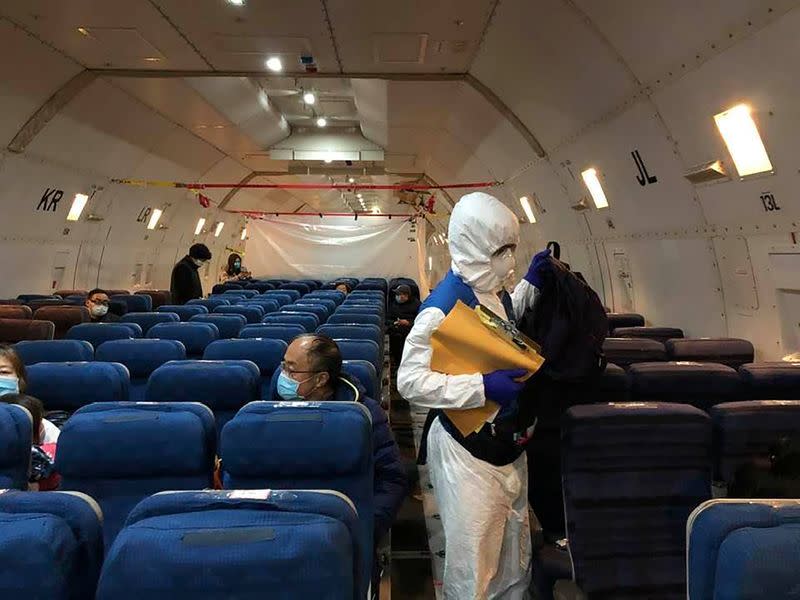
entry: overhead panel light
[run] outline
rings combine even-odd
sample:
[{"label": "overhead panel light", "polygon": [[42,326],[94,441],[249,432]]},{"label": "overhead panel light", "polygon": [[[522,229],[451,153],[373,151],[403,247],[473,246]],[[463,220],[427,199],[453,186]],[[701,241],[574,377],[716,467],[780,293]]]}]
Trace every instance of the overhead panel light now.
[{"label": "overhead panel light", "polygon": [[430,256],[429,255],[428,260],[429,258],[428,263],[429,270],[432,270],[432,256]]},{"label": "overhead panel light", "polygon": [[224,226],[224,222],[218,222],[215,232],[215,237],[219,237],[222,231]]},{"label": "overhead panel light", "polygon": [[596,169],[590,168],[582,172],[582,177],[591,195],[597,209],[607,208],[609,205],[603,189],[598,177]]},{"label": "overhead panel light", "polygon": [[163,213],[162,209],[153,209],[147,228],[149,230],[154,230],[156,227]]},{"label": "overhead panel light", "polygon": [[242,229],[241,238],[239,238],[243,241],[245,241],[247,237],[247,229],[246,227]]},{"label": "overhead panel light", "polygon": [[80,193],[76,193],[71,207],[67,216],[67,221],[78,221],[88,201],[89,197],[88,195]]},{"label": "overhead panel light", "polygon": [[372,214],[381,214],[381,210],[378,206],[372,208]]},{"label": "overhead panel light", "polygon": [[323,128],[327,126],[327,119],[323,117],[319,117],[316,121],[316,125],[321,128]]},{"label": "overhead panel light", "polygon": [[283,69],[283,67],[281,59],[277,57],[270,57],[266,62],[266,67],[270,70],[274,72],[281,72]]},{"label": "overhead panel light", "polygon": [[245,4],[244,0],[227,0],[228,3],[235,6],[242,6]]},{"label": "overhead panel light", "polygon": [[733,160],[740,177],[773,171],[772,165],[751,113],[751,108],[747,105],[741,104],[714,116],[715,122]]},{"label": "overhead panel light", "polygon": [[529,223],[536,223],[536,219],[528,198],[527,196],[522,196],[520,199],[520,203],[528,219]]},{"label": "overhead panel light", "polygon": [[305,92],[303,96],[303,100],[306,105],[314,105],[316,101],[316,97],[314,93],[312,92]]},{"label": "overhead panel light", "polygon": [[352,184],[355,183],[355,178],[353,177],[348,177],[348,183]]},{"label": "overhead panel light", "polygon": [[195,237],[201,233],[206,222],[206,218],[200,218],[197,223],[194,233]]}]

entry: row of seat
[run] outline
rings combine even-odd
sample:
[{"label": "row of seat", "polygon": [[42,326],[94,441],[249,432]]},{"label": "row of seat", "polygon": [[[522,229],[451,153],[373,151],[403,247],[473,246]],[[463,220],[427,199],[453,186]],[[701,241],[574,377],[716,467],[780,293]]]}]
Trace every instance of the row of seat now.
[{"label": "row of seat", "polygon": [[751,363],[743,365],[737,370],[721,364],[680,361],[676,362],[633,363],[627,370],[611,363],[587,398],[581,404],[602,401],[660,401],[692,404],[704,410],[718,403],[752,399],[800,399],[800,363],[777,362]]},{"label": "row of seat", "polygon": [[[90,402],[131,400],[174,401],[189,399],[209,405],[217,413],[227,410],[233,412],[250,401],[268,397],[288,345],[280,340],[248,339],[216,341],[207,347],[202,360],[187,360],[181,343],[169,340],[117,340],[103,344],[96,353],[97,362],[34,362],[27,369],[27,392],[43,401],[46,410],[71,412]],[[375,345],[357,340],[340,340],[338,344],[344,358],[342,370],[360,383],[370,397],[379,398],[380,383],[373,353]],[[22,342],[16,347],[20,356],[28,360],[40,350],[36,347],[45,342]],[[88,353],[90,349],[83,345],[82,350]]]},{"label": "row of seat", "polygon": [[[569,408],[562,423],[563,489],[573,582],[563,581],[556,585],[557,597],[578,597],[568,591],[575,586],[591,598],[687,598],[687,523],[689,531],[689,599],[698,600],[717,598],[785,598],[796,583],[797,525],[778,536],[781,546],[777,546],[771,533],[735,534],[751,526],[760,528],[787,524],[798,515],[796,501],[780,519],[776,515],[777,506],[744,501],[702,503],[710,501],[715,449],[719,442],[720,428],[726,441],[724,461],[745,461],[766,432],[771,436],[780,433],[775,429],[796,431],[800,421],[800,401],[729,404],[715,407],[711,416],[691,406],[666,403],[615,403]],[[536,562],[543,573],[548,559],[542,546]],[[543,597],[553,597],[541,580]],[[759,580],[770,572],[775,579],[768,582]],[[770,560],[780,555],[786,562]],[[729,418],[736,414],[736,427]]]},{"label": "row of seat", "polygon": [[[299,574],[313,569],[313,581],[320,571],[336,578],[344,587],[334,593],[307,582],[319,595],[286,597],[365,598],[371,571],[373,515],[373,477],[371,423],[368,411],[362,404],[329,402],[324,404],[256,402],[245,407],[224,427],[220,447],[224,488],[241,490],[227,494],[191,492],[172,505],[174,513],[198,513],[201,504],[212,497],[218,509],[229,500],[269,501],[277,512],[291,512],[291,502],[279,507],[281,497],[245,489],[325,490],[349,509],[348,534],[344,539],[314,518],[266,523],[259,519],[261,527],[282,528],[263,539],[251,539],[247,525],[232,514],[206,516],[196,528],[205,534],[190,533],[189,521],[170,519],[137,527],[144,507],[159,503],[149,496],[168,490],[201,490],[212,486],[216,451],[215,420],[207,407],[193,402],[172,403],[98,403],[83,407],[68,420],[60,435],[56,466],[61,476],[61,489],[83,493],[97,502],[104,518],[92,528],[101,531],[108,557],[104,568],[127,574],[128,579],[156,588],[170,581],[169,591],[194,589],[198,574],[177,581],[172,570],[195,554],[187,568],[203,572],[202,565],[230,563],[234,571],[216,570],[215,578],[227,574],[211,589],[228,597],[242,584],[252,598],[251,575],[242,570],[246,564],[258,571],[269,569],[269,577],[286,589],[283,568]],[[100,570],[74,564],[74,544],[48,556],[59,563],[58,575],[71,578],[76,587],[47,598],[93,597],[74,593],[93,582],[84,575]],[[16,538],[16,543],[41,544],[41,536],[53,535],[53,548],[58,548],[63,532],[45,530],[38,537]],[[130,586],[120,585],[100,597],[129,597]],[[16,559],[0,533],[0,562],[8,556],[13,565]],[[15,406],[0,406],[0,424],[9,416],[25,410]],[[17,443],[30,451],[30,425],[17,436]],[[322,554],[305,554],[316,544],[326,549]],[[292,492],[283,499],[295,502],[304,492]],[[246,574],[244,583],[236,580],[234,573]],[[103,556],[95,542],[94,557]],[[0,516],[0,530],[8,523]],[[0,515],[5,509],[0,497]]]},{"label": "row of seat", "polygon": [[643,362],[678,361],[711,362],[737,368],[743,364],[754,362],[754,347],[749,341],[735,338],[691,338],[669,339],[664,342],[653,339],[632,337],[609,337],[604,341],[603,350],[608,361],[626,368],[631,364]]}]

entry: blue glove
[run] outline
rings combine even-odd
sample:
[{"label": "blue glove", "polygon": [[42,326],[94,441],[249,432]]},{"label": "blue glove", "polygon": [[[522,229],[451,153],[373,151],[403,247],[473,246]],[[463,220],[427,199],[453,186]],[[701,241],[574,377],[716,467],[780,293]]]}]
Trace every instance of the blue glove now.
[{"label": "blue glove", "polygon": [[543,268],[549,265],[549,260],[551,255],[551,251],[549,248],[536,254],[533,258],[524,279],[535,287],[540,289],[542,286],[542,279],[541,275]]},{"label": "blue glove", "polygon": [[512,412],[516,409],[517,399],[525,384],[514,380],[525,375],[526,371],[523,369],[515,369],[513,370],[498,370],[483,376],[484,390],[486,398],[495,402],[502,407],[501,416]]}]

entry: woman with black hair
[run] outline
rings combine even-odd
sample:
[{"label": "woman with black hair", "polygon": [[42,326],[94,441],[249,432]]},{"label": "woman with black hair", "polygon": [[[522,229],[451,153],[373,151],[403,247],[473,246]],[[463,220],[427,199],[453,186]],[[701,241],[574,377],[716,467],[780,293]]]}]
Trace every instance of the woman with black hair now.
[{"label": "woman with black hair", "polygon": [[222,268],[219,279],[219,283],[235,282],[243,280],[250,279],[251,273],[244,268],[242,264],[242,259],[240,255],[236,253],[231,253],[228,258],[227,264]]}]

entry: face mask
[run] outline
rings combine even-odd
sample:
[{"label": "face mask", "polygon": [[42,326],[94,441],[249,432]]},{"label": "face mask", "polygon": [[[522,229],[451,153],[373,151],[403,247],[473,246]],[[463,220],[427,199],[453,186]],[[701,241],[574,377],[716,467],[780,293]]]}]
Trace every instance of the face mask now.
[{"label": "face mask", "polygon": [[241,262],[237,261],[236,260],[233,264],[234,269],[238,269],[237,270],[241,268]]},{"label": "face mask", "polygon": [[311,379],[311,377],[299,382],[289,377],[284,371],[280,372],[277,384],[277,393],[284,401],[298,401],[305,400],[305,397],[298,393],[299,387],[302,384]]},{"label": "face mask", "polygon": [[8,394],[14,394],[19,393],[19,381],[17,377],[11,376],[0,376],[0,396]]},{"label": "face mask", "polygon": [[97,318],[101,318],[107,314],[109,310],[109,307],[104,305],[93,305],[90,312],[93,317]]},{"label": "face mask", "polygon": [[515,257],[513,252],[510,248],[497,255],[491,257],[491,269],[494,275],[501,281],[502,285],[506,285],[514,277],[515,261]]},{"label": "face mask", "polygon": [[395,299],[398,304],[402,304],[406,302],[406,299],[402,296],[397,295],[396,294]]},{"label": "face mask", "polygon": [[195,263],[197,267],[202,267],[205,263],[206,261],[200,259],[192,258],[193,262]]}]

